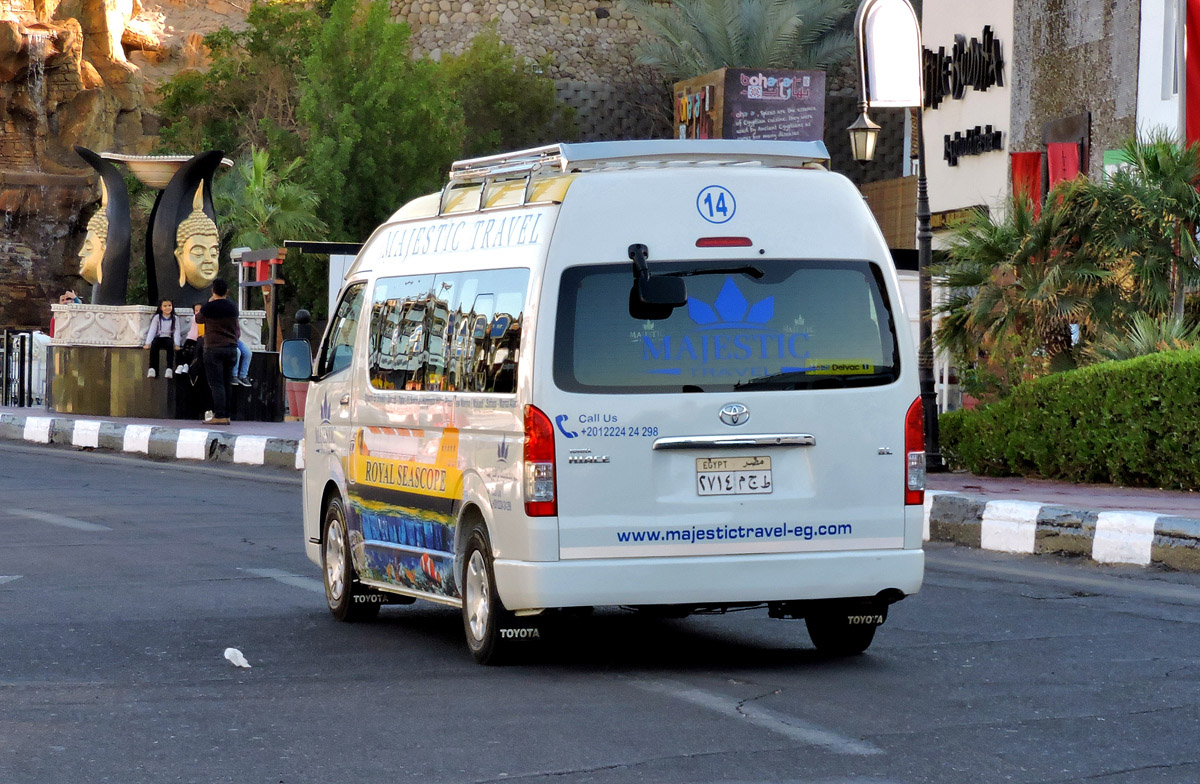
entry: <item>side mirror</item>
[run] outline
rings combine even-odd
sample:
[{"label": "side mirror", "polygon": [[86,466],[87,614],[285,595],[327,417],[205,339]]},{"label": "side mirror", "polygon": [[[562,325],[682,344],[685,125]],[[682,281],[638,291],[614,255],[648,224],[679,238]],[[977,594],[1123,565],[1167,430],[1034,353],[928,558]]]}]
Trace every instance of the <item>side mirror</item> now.
[{"label": "side mirror", "polygon": [[646,320],[656,320],[668,318],[675,308],[684,306],[687,301],[686,285],[682,279],[668,276],[652,276],[647,267],[648,249],[644,244],[631,244],[628,249],[629,258],[633,261],[634,282],[629,295],[629,311],[632,318]]},{"label": "side mirror", "polygon": [[660,276],[646,276],[636,278],[630,292],[629,309],[632,318],[644,320],[659,320],[669,318],[674,309],[687,305],[686,283],[680,278]]},{"label": "side mirror", "polygon": [[282,375],[288,380],[301,381],[310,381],[313,374],[312,349],[308,340],[300,339],[288,339],[283,342],[280,354],[280,363]]}]

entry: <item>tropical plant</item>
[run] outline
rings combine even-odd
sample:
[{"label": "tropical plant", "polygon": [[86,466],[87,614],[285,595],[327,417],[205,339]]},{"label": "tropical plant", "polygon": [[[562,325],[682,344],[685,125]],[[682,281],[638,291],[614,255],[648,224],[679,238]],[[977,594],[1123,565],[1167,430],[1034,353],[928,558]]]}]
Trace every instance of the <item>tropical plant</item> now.
[{"label": "tropical plant", "polygon": [[493,24],[476,36],[462,55],[443,58],[442,69],[451,91],[462,109],[466,125],[462,153],[466,157],[482,156],[510,150],[574,139],[579,135],[572,108],[562,105],[557,99],[554,82],[546,76],[547,62],[532,63],[516,53],[513,47],[503,44]]},{"label": "tropical plant", "polygon": [[[295,179],[303,161],[296,159],[280,168],[274,166],[267,150],[252,147],[236,161],[232,171],[214,180],[213,197],[222,239],[223,257],[233,248],[246,247],[257,250],[281,246],[287,239],[323,239],[328,228],[318,215],[319,201],[317,195]],[[283,297],[305,303],[323,302],[327,283],[324,265],[311,257],[288,256]]]},{"label": "tropical plant", "polygon": [[216,180],[214,184],[214,203],[224,244],[233,247],[247,247],[258,249],[281,245],[285,239],[321,239],[328,227],[318,216],[318,198],[315,193],[295,180],[303,159],[296,159],[279,169],[274,168],[267,150],[253,147],[238,159],[231,172]]},{"label": "tropical plant", "polygon": [[305,182],[318,194],[333,238],[360,242],[393,211],[410,198],[436,189],[462,146],[463,114],[440,75],[437,64],[427,59],[413,60],[408,25],[391,23],[387,0],[374,0],[364,7],[356,0],[335,0],[309,57],[304,60],[298,117],[306,131]]},{"label": "tropical plant", "polygon": [[1084,350],[1085,357],[1095,362],[1130,359],[1154,353],[1196,348],[1200,343],[1200,325],[1190,324],[1179,318],[1156,317],[1143,313],[1133,315],[1131,328],[1126,334],[1109,333],[1100,336]]},{"label": "tropical plant", "polygon": [[631,0],[630,8],[641,25],[653,38],[637,49],[637,62],[655,67],[667,79],[676,80],[694,77],[724,67],[825,69],[842,61],[855,50],[851,22],[857,3],[852,0],[676,0],[668,4],[645,0]]},{"label": "tropical plant", "polygon": [[1054,191],[1039,216],[1027,200],[1016,197],[1000,215],[977,212],[953,228],[946,261],[933,270],[950,293],[936,310],[943,316],[935,339],[962,363],[976,362],[989,345],[1023,338],[1045,357],[1050,370],[1056,371],[1075,367],[1073,325],[1082,335],[1093,331],[1104,315],[1096,305],[1109,299],[1103,290],[1111,274],[1078,251],[1080,214],[1089,205],[1078,198],[1078,186],[1072,183]]},{"label": "tropical plant", "polygon": [[1200,281],[1196,234],[1200,219],[1200,144],[1185,145],[1161,128],[1142,138],[1132,137],[1120,148],[1125,164],[1103,182],[1088,188],[1095,207],[1092,216],[1092,237],[1085,250],[1099,263],[1121,271],[1125,277],[1123,288],[1135,311],[1183,316],[1185,288]]}]

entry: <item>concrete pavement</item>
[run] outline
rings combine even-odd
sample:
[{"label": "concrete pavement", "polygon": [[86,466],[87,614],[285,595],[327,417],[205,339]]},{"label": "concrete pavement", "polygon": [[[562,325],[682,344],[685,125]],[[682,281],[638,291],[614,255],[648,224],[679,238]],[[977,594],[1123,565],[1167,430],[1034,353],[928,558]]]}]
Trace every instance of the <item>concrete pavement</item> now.
[{"label": "concrete pavement", "polygon": [[[1033,479],[980,477],[962,473],[929,475],[925,506],[925,539],[1011,553],[1079,556],[1104,564],[1131,564],[1200,571],[1200,493],[1068,483]],[[229,426],[207,426],[200,422],[82,417],[26,408],[0,408],[0,438],[89,450],[102,449],[160,460],[203,461],[270,466],[298,470],[303,467],[303,423],[232,422]]]}]

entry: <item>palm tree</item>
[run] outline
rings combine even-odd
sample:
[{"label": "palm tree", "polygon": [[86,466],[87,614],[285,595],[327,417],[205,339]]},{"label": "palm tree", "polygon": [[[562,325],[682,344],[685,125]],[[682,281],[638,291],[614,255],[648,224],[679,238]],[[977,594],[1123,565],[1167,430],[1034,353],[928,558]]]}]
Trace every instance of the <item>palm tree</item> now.
[{"label": "palm tree", "polygon": [[1101,264],[1122,269],[1127,278],[1125,289],[1136,310],[1158,315],[1170,312],[1182,318],[1185,288],[1200,279],[1196,233],[1200,215],[1200,145],[1183,146],[1171,133],[1157,129],[1144,138],[1132,137],[1120,148],[1126,163],[1104,183],[1090,188],[1096,205],[1092,240],[1088,250]]},{"label": "palm tree", "polygon": [[1084,353],[1085,357],[1093,361],[1123,360],[1158,352],[1196,348],[1200,343],[1200,325],[1188,324],[1177,318],[1155,318],[1143,312],[1133,315],[1131,327],[1127,334],[1109,333],[1103,335],[1087,348]]},{"label": "palm tree", "polygon": [[653,66],[667,79],[672,81],[694,77],[724,67],[825,69],[848,57],[855,50],[851,22],[857,3],[853,0],[674,0],[668,4],[644,0],[631,0],[630,7],[640,25],[654,37],[638,49],[637,62]]},{"label": "palm tree", "polygon": [[318,195],[291,179],[303,161],[299,158],[278,170],[273,167],[267,150],[252,147],[250,151],[239,158],[232,171],[214,184],[214,204],[223,238],[228,246],[260,249],[279,245],[285,240],[321,235],[327,230],[326,224],[317,216]]},{"label": "palm tree", "polygon": [[1023,343],[1044,355],[1052,372],[1075,367],[1073,325],[1085,336],[1108,316],[1096,303],[1108,302],[1106,287],[1111,274],[1078,250],[1083,240],[1078,227],[1087,224],[1081,215],[1090,205],[1079,196],[1083,183],[1070,183],[1053,191],[1040,217],[1026,199],[1015,198],[1000,216],[977,212],[953,229],[946,262],[932,270],[950,293],[937,309],[942,316],[936,340],[958,359],[969,364],[990,346]]}]

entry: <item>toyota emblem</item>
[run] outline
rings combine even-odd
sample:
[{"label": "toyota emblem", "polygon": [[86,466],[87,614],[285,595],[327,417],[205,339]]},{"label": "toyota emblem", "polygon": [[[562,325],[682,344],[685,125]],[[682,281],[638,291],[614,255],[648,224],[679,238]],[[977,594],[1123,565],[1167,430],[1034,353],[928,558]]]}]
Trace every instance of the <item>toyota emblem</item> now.
[{"label": "toyota emblem", "polygon": [[740,403],[731,403],[722,407],[719,414],[720,420],[725,424],[731,426],[738,426],[747,422],[751,416],[748,407]]}]

